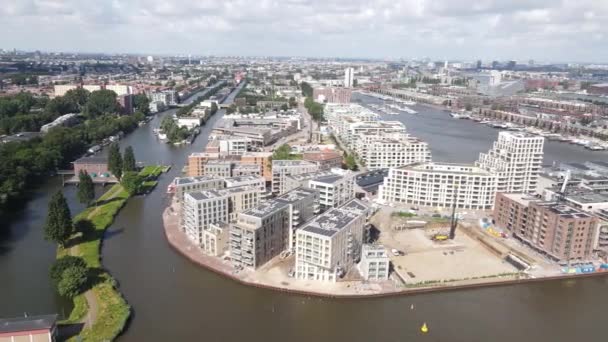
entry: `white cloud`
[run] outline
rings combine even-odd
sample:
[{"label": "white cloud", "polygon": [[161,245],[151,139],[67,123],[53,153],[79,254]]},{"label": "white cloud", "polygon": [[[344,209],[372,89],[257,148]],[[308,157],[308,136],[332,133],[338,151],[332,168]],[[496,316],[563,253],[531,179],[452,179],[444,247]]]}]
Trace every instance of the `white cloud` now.
[{"label": "white cloud", "polygon": [[440,58],[504,58],[550,60],[565,60],[583,58],[595,61],[608,60],[606,45],[608,14],[608,1],[590,0],[254,0],[199,0],[195,1],[151,0],[0,0],[0,47],[10,48],[105,52],[178,53],[207,54],[342,56],[346,57],[429,56]]}]

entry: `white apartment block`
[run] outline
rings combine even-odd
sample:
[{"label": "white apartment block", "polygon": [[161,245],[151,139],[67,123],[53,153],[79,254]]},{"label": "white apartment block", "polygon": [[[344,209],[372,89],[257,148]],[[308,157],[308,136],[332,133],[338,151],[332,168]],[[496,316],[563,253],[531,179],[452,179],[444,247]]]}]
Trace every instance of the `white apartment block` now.
[{"label": "white apartment block", "polygon": [[258,189],[260,193],[264,193],[266,190],[266,183],[264,178],[260,176],[252,175],[247,175],[245,176],[238,176],[227,178],[225,180],[225,187],[228,188],[238,187],[245,186],[250,186]]},{"label": "white apartment block", "polygon": [[497,188],[497,175],[472,165],[425,163],[419,163],[411,165],[390,169],[388,176],[384,179],[384,183],[380,186],[378,198],[385,203],[401,203],[433,207],[451,208],[455,203],[457,208],[476,210],[492,209]]},{"label": "white apartment block", "polygon": [[234,162],[229,160],[209,160],[203,166],[203,171],[204,175],[223,178],[227,178],[232,176],[232,169]]},{"label": "white apartment block", "polygon": [[225,186],[225,180],[221,178],[209,176],[200,176],[196,177],[179,177],[175,178],[169,186],[168,191],[170,193],[174,193],[177,200],[177,202],[183,202],[185,194],[191,192],[214,189],[223,189]]},{"label": "white apartment block", "polygon": [[241,155],[247,152],[251,148],[252,144],[251,139],[243,137],[223,137],[220,139],[218,139],[219,145],[219,153],[222,155]]},{"label": "white apartment block", "polygon": [[182,209],[184,231],[189,239],[206,251],[205,241],[209,238],[205,235],[205,231],[209,229],[210,225],[220,222],[229,222],[236,219],[238,213],[248,210],[258,205],[260,198],[260,193],[259,189],[248,186],[237,187],[219,190],[210,190],[188,193],[184,196],[183,211]]},{"label": "white apartment block", "polygon": [[184,230],[188,238],[198,246],[202,246],[204,241],[203,236],[203,232],[210,224],[218,222],[228,222],[228,197],[223,195],[219,191],[213,190],[206,190],[198,192],[187,193],[184,198],[183,218],[184,224]]},{"label": "white apartment block", "polygon": [[362,134],[379,135],[384,135],[394,133],[406,134],[406,128],[403,123],[396,121],[367,121],[365,122],[356,122],[348,124],[345,131],[339,135],[340,140],[348,147],[352,149]]},{"label": "white apartment block", "polygon": [[321,210],[326,210],[332,208],[339,207],[351,200],[355,198],[355,177],[353,173],[349,171],[337,169],[331,169],[334,170],[333,174],[316,177],[308,181],[308,188],[316,190],[319,192],[319,203]]},{"label": "white apartment block", "polygon": [[386,250],[383,246],[366,245],[363,245],[361,260],[358,265],[358,267],[360,274],[365,280],[372,281],[389,280],[390,260]]},{"label": "white apartment block", "polygon": [[355,141],[352,149],[369,170],[392,168],[419,162],[431,162],[431,152],[427,143],[403,133],[372,134],[366,133],[359,135]]},{"label": "white apartment block", "polygon": [[295,278],[300,279],[336,282],[338,278],[346,274],[349,270],[360,257],[367,215],[369,209],[365,203],[355,199],[341,207],[332,209],[318,216],[297,231],[296,245]]},{"label": "white apartment block", "polygon": [[487,153],[481,153],[478,161],[476,165],[483,169],[497,174],[498,178],[498,182],[497,191],[511,193],[530,193],[536,190],[538,180],[538,176],[541,170],[543,155],[544,138],[526,133],[503,131],[498,134],[498,139],[494,144],[492,149]]},{"label": "white apartment block", "polygon": [[224,222],[216,222],[209,225],[208,229],[203,230],[203,242],[201,247],[204,253],[208,255],[217,256],[222,256],[229,250],[228,246],[229,236],[229,225]]},{"label": "white apartment block", "polygon": [[288,176],[309,173],[318,171],[319,167],[315,164],[310,162],[298,160],[272,160],[272,192],[276,194],[282,194],[287,192],[289,190],[285,187],[286,177]]}]

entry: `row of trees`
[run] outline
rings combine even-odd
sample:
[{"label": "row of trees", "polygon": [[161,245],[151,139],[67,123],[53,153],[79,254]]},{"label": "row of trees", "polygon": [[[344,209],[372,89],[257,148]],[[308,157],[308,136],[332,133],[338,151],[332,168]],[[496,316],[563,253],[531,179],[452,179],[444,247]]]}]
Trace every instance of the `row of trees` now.
[{"label": "row of trees", "polygon": [[305,100],[304,105],[308,111],[308,113],[312,116],[313,120],[318,121],[322,121],[323,119],[323,105],[316,102],[311,98],[313,97],[307,97]]},{"label": "row of trees", "polygon": [[301,159],[302,156],[298,154],[291,154],[292,149],[291,149],[290,145],[286,144],[283,144],[274,150],[272,156],[272,160],[297,160]]},{"label": "row of trees", "polygon": [[[27,190],[33,188],[56,170],[69,167],[69,163],[85,153],[89,146],[100,143],[106,137],[122,132],[127,133],[138,127],[138,121],[142,120],[144,114],[139,113],[129,116],[118,116],[114,114],[106,114],[93,118],[89,117],[83,122],[73,127],[56,127],[43,136],[28,141],[0,144],[0,214],[0,218],[4,219],[6,215],[20,209],[26,197]],[[96,106],[90,104],[91,98],[86,90],[80,89],[67,91],[65,96],[57,97],[52,100],[44,97],[35,97],[28,93],[21,93],[11,97],[0,98],[0,133],[5,134],[15,133],[10,129],[6,132],[1,124],[7,120],[37,120],[29,130],[38,130],[40,124],[46,123],[60,115],[70,112],[75,112]],[[2,225],[1,230],[8,225]]]}]

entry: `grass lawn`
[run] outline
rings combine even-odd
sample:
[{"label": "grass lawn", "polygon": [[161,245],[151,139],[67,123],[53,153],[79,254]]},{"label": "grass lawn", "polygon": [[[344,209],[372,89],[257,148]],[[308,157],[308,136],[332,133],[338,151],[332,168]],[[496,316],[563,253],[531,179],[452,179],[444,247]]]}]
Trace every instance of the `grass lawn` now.
[{"label": "grass lawn", "polygon": [[[131,309],[116,287],[116,281],[103,267],[101,263],[101,246],[105,231],[113,222],[115,217],[130,197],[129,193],[119,184],[115,184],[91,206],[73,218],[79,231],[75,233],[70,244],[70,248],[59,248],[57,254],[58,258],[69,254],[82,257],[87,264],[91,273],[92,290],[98,306],[97,319],[91,327],[82,331],[79,336],[84,341],[103,341],[115,339],[124,328],[130,315]],[[88,308],[88,304],[84,294],[80,294],[73,299],[74,307],[68,318],[61,323],[67,324],[80,322],[86,315]],[[151,191],[157,184],[156,178],[169,168],[164,166],[146,166],[139,174],[147,179],[143,184],[144,192]],[[75,336],[70,340],[76,340]]]}]

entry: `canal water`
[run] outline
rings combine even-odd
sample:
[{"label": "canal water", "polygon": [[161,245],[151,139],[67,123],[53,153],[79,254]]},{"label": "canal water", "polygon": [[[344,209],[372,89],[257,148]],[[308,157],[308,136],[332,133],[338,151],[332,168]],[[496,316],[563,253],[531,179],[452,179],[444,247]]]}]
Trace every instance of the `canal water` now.
[{"label": "canal water", "polygon": [[[240,285],[197,267],[171,249],[165,239],[161,223],[161,213],[168,200],[164,192],[172,178],[179,175],[189,153],[202,150],[212,126],[224,113],[220,110],[204,128],[192,146],[173,147],[157,141],[152,131],[170,111],[162,114],[121,141],[122,147],[133,146],[138,160],[148,163],[169,163],[176,166],[168,173],[162,176],[158,188],[150,195],[131,199],[108,231],[103,250],[104,264],[119,282],[121,291],[133,307],[134,313],[127,331],[120,337],[121,341],[304,341],[347,341],[351,342],[388,341],[569,341],[577,339],[588,341],[605,341],[605,330],[603,325],[608,301],[608,278],[582,279],[378,299],[354,300],[332,300],[285,294]],[[47,269],[53,260],[55,246],[43,241],[41,230],[50,194],[62,186],[53,179],[29,203],[20,218],[11,224],[11,236],[0,241],[0,316],[61,312],[67,305],[54,295],[48,283]],[[422,114],[418,116],[396,116],[388,118],[404,120],[410,133],[429,142],[437,161],[470,162],[475,160],[479,152],[488,150],[498,131],[467,121],[454,120],[441,111],[424,107],[416,107]],[[546,157],[551,160],[582,161],[606,156],[568,145],[548,143]],[[74,187],[65,187],[65,192],[75,213],[79,209],[75,201]],[[424,321],[431,331],[423,336],[419,330]]]}]

